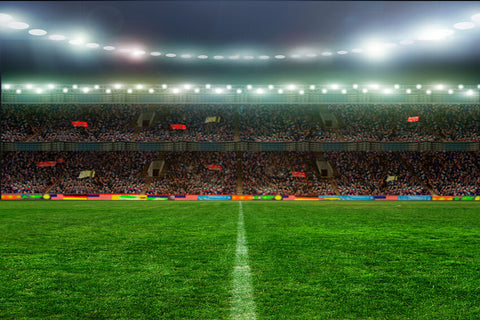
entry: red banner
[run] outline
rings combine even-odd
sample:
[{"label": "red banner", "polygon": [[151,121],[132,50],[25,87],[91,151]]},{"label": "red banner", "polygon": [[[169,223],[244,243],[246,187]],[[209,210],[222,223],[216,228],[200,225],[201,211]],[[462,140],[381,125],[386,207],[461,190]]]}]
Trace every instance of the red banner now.
[{"label": "red banner", "polygon": [[72,124],[75,127],[88,127],[88,123],[87,122],[77,121],[73,121]]},{"label": "red banner", "polygon": [[186,126],[187,125],[177,124],[172,124],[170,125],[172,129],[177,130],[185,130],[187,129]]},{"label": "red banner", "polygon": [[307,175],[303,172],[291,172],[292,176],[295,177],[300,177],[305,178],[306,176]]},{"label": "red banner", "polygon": [[58,163],[55,161],[47,161],[43,162],[39,162],[37,165],[39,167],[52,167],[56,165]]},{"label": "red banner", "polygon": [[415,122],[419,121],[419,116],[416,116],[412,117],[408,117],[408,122]]},{"label": "red banner", "polygon": [[214,170],[221,171],[222,169],[220,165],[210,164],[212,165],[209,165],[205,166],[210,170]]}]

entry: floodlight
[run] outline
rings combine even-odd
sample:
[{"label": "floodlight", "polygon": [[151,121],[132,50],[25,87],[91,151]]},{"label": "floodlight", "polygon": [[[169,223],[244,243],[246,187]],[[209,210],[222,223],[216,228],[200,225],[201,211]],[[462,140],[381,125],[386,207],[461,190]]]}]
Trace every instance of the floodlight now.
[{"label": "floodlight", "polygon": [[33,85],[29,84],[28,85],[27,83],[26,88],[30,90],[33,88]]},{"label": "floodlight", "polygon": [[16,92],[17,94],[21,94],[23,92],[19,89],[17,89]]},{"label": "floodlight", "polygon": [[123,86],[120,84],[114,84],[114,88],[117,89],[119,89]]},{"label": "floodlight", "polygon": [[471,20],[476,21],[474,22],[480,23],[480,13],[479,13],[477,14],[476,14],[472,16],[471,15]]},{"label": "floodlight", "polygon": [[467,96],[472,96],[474,92],[472,91],[474,90],[469,90],[466,92]]},{"label": "floodlight", "polygon": [[154,89],[150,88],[149,91],[150,94],[153,94],[154,93]]},{"label": "floodlight", "polygon": [[47,88],[48,87],[50,89],[54,89],[55,87],[55,85],[53,84],[48,84]]},{"label": "floodlight", "polygon": [[355,48],[351,50],[353,53],[362,53],[365,51],[361,48]]},{"label": "floodlight", "polygon": [[200,91],[200,89],[199,88],[195,88],[194,91],[195,93],[199,93]]},{"label": "floodlight", "polygon": [[242,90],[240,89],[238,89],[236,90],[237,94],[241,94],[242,92]]},{"label": "floodlight", "polygon": [[421,89],[422,87],[422,85],[421,84],[417,84],[416,87],[416,89]]},{"label": "floodlight", "polygon": [[269,86],[268,84],[268,89],[270,90],[274,89],[274,86],[270,84]]},{"label": "floodlight", "polygon": [[463,84],[459,84],[461,85],[458,85],[458,89],[460,89],[460,90],[464,88]]},{"label": "floodlight", "polygon": [[278,89],[278,93],[280,94],[283,94],[283,89]]},{"label": "floodlight", "polygon": [[443,90],[444,88],[445,87],[441,84],[438,84],[438,86],[437,84],[435,88],[438,90]]},{"label": "floodlight", "polygon": [[99,85],[94,85],[94,89],[99,89]]},{"label": "floodlight", "polygon": [[169,57],[176,57],[176,54],[174,53],[167,53],[166,56]]},{"label": "floodlight", "polygon": [[314,58],[312,57],[317,57],[317,54],[312,52],[311,53],[307,53],[306,56],[307,57],[309,57]]},{"label": "floodlight", "polygon": [[247,85],[247,89],[250,90],[252,89],[252,85]]},{"label": "floodlight", "polygon": [[386,88],[385,90],[384,88],[384,93],[386,94],[390,94],[392,92],[391,89]]},{"label": "floodlight", "polygon": [[232,86],[231,85],[227,85],[226,88],[227,90],[231,90],[232,88]]},{"label": "floodlight", "polygon": [[243,59],[247,60],[251,60],[255,58],[252,56],[246,55],[248,56],[243,56]]},{"label": "floodlight", "polygon": [[259,59],[264,60],[270,59],[270,57],[265,55],[261,55],[263,56],[259,56]]},{"label": "floodlight", "polygon": [[332,88],[330,89],[336,90],[340,87],[336,84],[332,84],[330,87]]},{"label": "floodlight", "polygon": [[220,88],[216,88],[215,91],[216,94],[220,94],[224,91]]},{"label": "floodlight", "polygon": [[325,94],[329,91],[326,89],[322,89],[322,93]]},{"label": "floodlight", "polygon": [[211,85],[210,84],[206,84],[205,88],[206,86],[206,89],[210,89],[211,87]]},{"label": "floodlight", "polygon": [[133,93],[132,92],[132,89],[128,89],[127,92],[129,94]]},{"label": "floodlight", "polygon": [[209,57],[206,55],[199,55],[198,58],[201,59],[206,59]]},{"label": "floodlight", "polygon": [[400,88],[399,84],[395,84],[394,87],[395,89],[399,89]]},{"label": "floodlight", "polygon": [[77,89],[78,87],[75,83],[72,87],[73,89]]},{"label": "floodlight", "polygon": [[448,94],[453,94],[453,90],[451,89],[449,89],[448,92]]},{"label": "floodlight", "polygon": [[275,58],[278,59],[285,59],[285,55],[275,55]]},{"label": "floodlight", "polygon": [[323,56],[331,56],[332,54],[332,52],[328,52],[327,50],[327,52],[323,52],[322,55]]},{"label": "floodlight", "polygon": [[309,89],[310,87],[310,90],[315,90],[315,85],[310,85]]},{"label": "floodlight", "polygon": [[83,40],[81,39],[72,39],[74,40],[70,40],[69,43],[73,45],[78,45],[83,44]]},{"label": "floodlight", "polygon": [[407,89],[406,92],[407,94],[411,94],[411,89]]},{"label": "floodlight", "polygon": [[111,51],[115,50],[115,47],[113,46],[105,46],[102,48],[106,51]]},{"label": "floodlight", "polygon": [[8,89],[7,90],[11,88],[12,87],[8,84],[5,84],[4,87],[4,89]]},{"label": "floodlight", "polygon": [[68,88],[63,88],[62,92],[63,90],[63,93],[68,93]]},{"label": "floodlight", "polygon": [[464,30],[470,29],[475,27],[475,24],[471,22],[461,22],[454,24],[454,26],[453,26],[455,29]]},{"label": "floodlight", "polygon": [[453,30],[447,29],[428,29],[423,31],[419,34],[417,38],[418,40],[429,41],[433,41],[445,39],[446,37],[451,35],[454,33]]},{"label": "floodlight", "polygon": [[357,89],[358,88],[358,84],[353,84],[353,89]]},{"label": "floodlight", "polygon": [[131,49],[127,48],[122,48],[118,49],[118,52],[123,53],[130,53],[131,51]]},{"label": "floodlight", "polygon": [[106,89],[106,93],[109,94],[111,93],[111,89]]},{"label": "floodlight", "polygon": [[347,92],[346,88],[345,90],[344,88],[341,92],[343,93],[341,94],[346,94]]},{"label": "floodlight", "polygon": [[140,90],[143,89],[143,85],[139,84],[137,86],[136,84],[136,89]]},{"label": "floodlight", "polygon": [[213,57],[215,60],[220,60],[224,59],[224,56],[218,55],[217,55]]},{"label": "floodlight", "polygon": [[234,60],[236,60],[240,58],[240,56],[239,55],[235,55],[233,56],[229,56],[229,59]]},{"label": "floodlight", "polygon": [[430,90],[426,90],[426,94],[429,95],[433,92]]},{"label": "floodlight", "polygon": [[87,47],[92,49],[99,48],[100,45],[97,43],[87,43],[86,46]]},{"label": "floodlight", "polygon": [[85,88],[82,88],[82,91],[85,93],[87,93],[91,90],[87,87],[83,87]]},{"label": "floodlight", "polygon": [[167,84],[162,84],[162,89],[167,89],[168,85],[167,87]]},{"label": "floodlight", "polygon": [[146,52],[142,50],[135,49],[132,54],[132,56],[137,57],[144,55]]},{"label": "floodlight", "polygon": [[348,53],[349,52],[345,50],[344,50],[337,51],[337,54],[342,55],[344,55]]},{"label": "floodlight", "polygon": [[30,26],[27,23],[18,21],[12,21],[8,23],[8,27],[14,29],[20,30],[25,29],[26,29]]},{"label": "floodlight", "polygon": [[259,89],[256,90],[256,93],[259,94],[263,94],[264,92],[264,90],[259,88]]},{"label": "floodlight", "polygon": [[364,93],[368,93],[368,89],[365,88],[361,91]]},{"label": "floodlight", "polygon": [[189,84],[185,84],[184,87],[186,90],[190,90],[191,89],[191,85]]},{"label": "floodlight", "polygon": [[305,94],[304,93],[304,90],[300,90],[299,93],[301,95]]},{"label": "floodlight", "polygon": [[192,58],[192,55],[190,54],[183,54],[182,53],[181,58],[188,59]]},{"label": "floodlight", "polygon": [[42,36],[47,34],[47,31],[46,31],[42,29],[32,29],[27,32],[30,34],[36,36]]},{"label": "floodlight", "polygon": [[172,90],[173,94],[177,94],[181,91],[177,88],[173,88]]},{"label": "floodlight", "polygon": [[54,34],[55,35],[50,35],[49,38],[50,40],[57,41],[62,41],[66,39],[66,37],[62,35]]},{"label": "floodlight", "polygon": [[289,84],[287,88],[289,89],[287,90],[295,90],[296,86],[292,84],[291,84],[290,85]]},{"label": "floodlight", "polygon": [[13,18],[9,15],[8,14],[0,13],[0,24],[7,23],[13,20]]},{"label": "floodlight", "polygon": [[36,93],[39,94],[40,94],[44,91],[42,89],[38,88],[37,90],[36,88]]},{"label": "floodlight", "polygon": [[300,58],[300,55],[298,54],[293,54],[292,53],[291,58],[297,59]]},{"label": "floodlight", "polygon": [[160,52],[154,51],[155,52],[151,52],[150,55],[155,56],[159,56],[162,54]]},{"label": "floodlight", "polygon": [[480,83],[478,86],[477,84],[477,89],[480,89]]}]

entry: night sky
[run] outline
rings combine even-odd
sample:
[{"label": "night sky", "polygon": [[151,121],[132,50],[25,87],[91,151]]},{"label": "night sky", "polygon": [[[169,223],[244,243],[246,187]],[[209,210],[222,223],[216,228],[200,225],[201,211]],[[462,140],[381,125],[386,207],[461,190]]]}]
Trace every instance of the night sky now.
[{"label": "night sky", "polygon": [[88,35],[88,41],[117,46],[139,46],[147,51],[145,58],[136,60],[102,50],[80,49],[65,41],[57,42],[29,35],[26,30],[14,30],[7,28],[0,30],[0,62],[2,81],[49,81],[71,83],[77,82],[92,83],[114,81],[172,82],[183,81],[202,83],[277,83],[288,81],[303,83],[316,83],[332,81],[355,82],[380,81],[400,83],[434,82],[453,83],[480,83],[480,26],[467,30],[458,30],[447,40],[436,42],[423,42],[408,46],[400,46],[384,61],[371,61],[362,54],[336,55],[314,59],[300,59],[257,61],[224,61],[155,57],[148,56],[148,52],[152,51],[215,55],[221,54],[226,56],[241,53],[274,55],[281,53],[289,55],[297,49],[306,48],[335,51],[359,47],[368,39],[381,39],[388,42],[397,42],[416,33],[423,26],[436,25],[452,29],[455,22],[470,21],[471,16],[480,12],[480,2],[433,1],[429,2],[409,1],[310,1],[306,2],[288,1],[101,1],[16,2],[4,1],[0,3],[0,12],[9,14],[30,24],[32,28],[43,28],[51,34],[60,33],[67,36],[82,33]]}]

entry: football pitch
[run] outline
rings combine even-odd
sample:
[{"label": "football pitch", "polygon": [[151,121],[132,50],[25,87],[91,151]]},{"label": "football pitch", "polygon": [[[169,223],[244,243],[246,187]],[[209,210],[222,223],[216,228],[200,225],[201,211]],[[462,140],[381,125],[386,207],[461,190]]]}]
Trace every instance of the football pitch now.
[{"label": "football pitch", "polygon": [[480,204],[476,202],[354,202],[267,202],[67,201],[0,201],[0,318],[5,319],[480,319]]}]

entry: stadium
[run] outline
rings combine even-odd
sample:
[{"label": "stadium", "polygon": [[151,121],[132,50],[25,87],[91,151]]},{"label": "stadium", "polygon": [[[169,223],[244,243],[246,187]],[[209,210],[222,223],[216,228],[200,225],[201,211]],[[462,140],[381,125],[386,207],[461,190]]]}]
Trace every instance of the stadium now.
[{"label": "stadium", "polygon": [[345,1],[293,2],[289,1],[241,2],[236,1],[44,2],[5,1],[0,4],[1,130],[0,275],[0,319],[480,319],[480,58],[480,6],[478,2],[389,2]]}]

